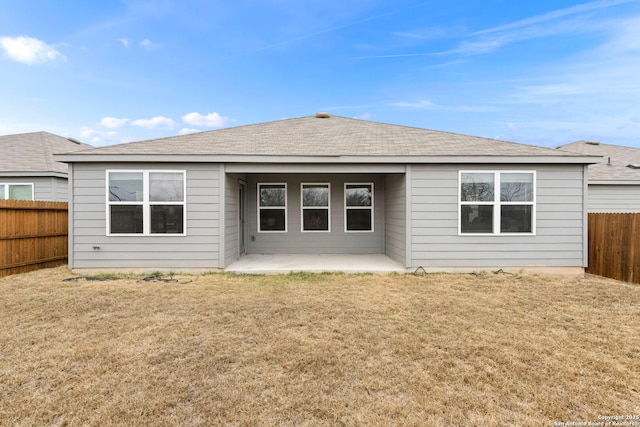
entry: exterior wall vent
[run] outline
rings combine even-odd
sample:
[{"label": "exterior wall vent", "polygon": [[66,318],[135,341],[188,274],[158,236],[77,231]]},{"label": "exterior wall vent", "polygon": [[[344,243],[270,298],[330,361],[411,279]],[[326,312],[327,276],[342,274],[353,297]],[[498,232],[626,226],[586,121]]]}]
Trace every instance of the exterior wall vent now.
[{"label": "exterior wall vent", "polygon": [[327,112],[317,112],[315,115],[316,118],[330,118],[330,114]]}]

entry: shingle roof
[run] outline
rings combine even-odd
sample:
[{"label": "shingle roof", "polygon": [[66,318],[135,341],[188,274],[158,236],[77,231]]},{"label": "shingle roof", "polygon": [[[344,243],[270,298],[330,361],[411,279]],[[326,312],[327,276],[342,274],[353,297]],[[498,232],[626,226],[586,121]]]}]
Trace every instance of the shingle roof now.
[{"label": "shingle roof", "polygon": [[[589,181],[638,181],[639,185],[640,183],[640,149],[629,147],[612,145],[589,141],[578,141],[573,143],[568,144],[558,147],[558,149],[574,152],[579,154],[604,156],[604,162],[597,164],[589,165]],[[639,168],[635,169],[627,165],[637,165]]]},{"label": "shingle roof", "polygon": [[324,118],[310,116],[242,126],[186,135],[102,147],[77,153],[83,155],[195,155],[284,156],[522,156],[579,157],[571,153],[562,154],[553,149],[458,134],[335,116]]},{"label": "shingle roof", "polygon": [[28,172],[36,172],[67,173],[67,164],[53,160],[53,154],[65,153],[94,147],[89,145],[77,142],[46,132],[29,133],[0,136],[0,173],[5,172],[19,173]]}]

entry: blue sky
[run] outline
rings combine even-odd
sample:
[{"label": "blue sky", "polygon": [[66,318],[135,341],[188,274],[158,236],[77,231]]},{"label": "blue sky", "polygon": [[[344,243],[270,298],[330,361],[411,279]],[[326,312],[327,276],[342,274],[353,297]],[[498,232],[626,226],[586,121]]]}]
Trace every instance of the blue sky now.
[{"label": "blue sky", "polygon": [[295,0],[132,0],[91,2],[76,0],[0,0],[0,135],[44,130],[99,146],[309,115],[321,110],[342,116],[455,132],[544,146],[555,146],[583,139],[640,147],[640,0],[552,1],[426,1],[324,0],[318,3]]}]

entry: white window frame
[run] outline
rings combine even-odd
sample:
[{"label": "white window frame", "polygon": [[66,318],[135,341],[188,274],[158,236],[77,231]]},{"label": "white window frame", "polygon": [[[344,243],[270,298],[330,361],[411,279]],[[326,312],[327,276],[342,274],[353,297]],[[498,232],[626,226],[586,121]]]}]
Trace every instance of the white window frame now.
[{"label": "white window frame", "polygon": [[[154,236],[167,237],[178,236],[187,236],[187,183],[186,170],[158,170],[136,169],[107,169],[105,183],[106,189],[105,193],[106,205],[106,236],[122,237],[131,236]],[[109,197],[109,179],[110,173],[142,173],[143,177],[143,201],[111,201]],[[149,189],[150,181],[149,176],[153,173],[178,173],[182,174],[183,180],[183,189],[184,201],[150,201],[150,193]],[[151,233],[151,205],[175,205],[183,207],[183,233]],[[111,233],[111,205],[120,205],[143,206],[143,233]]]},{"label": "white window frame", "polygon": [[[460,170],[458,178],[458,236],[536,236],[537,189],[537,178],[535,170]],[[494,201],[462,201],[462,174],[472,174],[474,173],[493,174],[494,178]],[[462,233],[462,206],[466,205],[486,205],[493,206],[493,233]],[[533,193],[531,201],[500,201],[501,191],[501,175],[510,173],[518,174],[531,174],[533,181]],[[532,206],[531,232],[513,233],[515,232],[501,232],[501,206],[515,206],[517,205],[526,206]]]},{"label": "white window frame", "polygon": [[[344,233],[373,233],[375,226],[375,217],[374,213],[375,201],[375,188],[373,182],[344,182]],[[347,206],[347,185],[360,186],[371,186],[371,206]],[[365,209],[370,210],[371,218],[371,230],[348,230],[347,211],[350,210],[354,210],[356,209]]]},{"label": "white window frame", "polygon": [[[300,218],[300,225],[302,233],[327,233],[331,232],[331,183],[315,183],[313,182],[309,183],[305,182],[300,184],[300,205],[301,209]],[[304,186],[326,186],[328,190],[328,206],[304,206],[304,193],[303,195]],[[327,210],[328,230],[304,230],[304,209],[323,210]]]},{"label": "white window frame", "polygon": [[13,199],[9,199],[9,187],[12,186],[30,186],[31,188],[31,199],[26,199],[31,201],[35,200],[34,188],[34,184],[32,183],[28,183],[13,182],[9,183],[0,183],[0,186],[4,186],[4,200],[15,200]]},{"label": "white window frame", "polygon": [[[287,183],[279,182],[258,182],[257,185],[257,193],[256,197],[257,209],[257,227],[258,233],[288,233],[288,192]],[[285,196],[284,206],[266,206],[264,207],[260,206],[260,190],[262,185],[266,186],[270,186],[279,185],[284,186]],[[261,230],[260,218],[261,218],[260,214],[262,209],[267,210],[273,210],[275,209],[280,210],[284,209],[284,230]]]}]

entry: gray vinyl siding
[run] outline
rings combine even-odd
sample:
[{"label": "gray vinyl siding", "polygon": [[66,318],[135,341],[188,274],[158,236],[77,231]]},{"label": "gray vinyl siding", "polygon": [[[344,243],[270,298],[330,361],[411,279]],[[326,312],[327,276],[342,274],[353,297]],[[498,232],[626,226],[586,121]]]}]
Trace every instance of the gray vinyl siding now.
[{"label": "gray vinyl siding", "polygon": [[0,183],[16,183],[33,184],[34,188],[34,200],[45,201],[53,201],[68,202],[68,184],[66,178],[54,177],[33,176],[15,177],[0,177]]},{"label": "gray vinyl siding", "polygon": [[[385,231],[384,216],[385,198],[384,175],[374,174],[252,174],[247,176],[247,253],[254,254],[376,254],[385,253],[384,244]],[[258,233],[257,192],[257,183],[287,183],[287,233]],[[301,232],[300,183],[331,183],[330,211],[331,217],[331,232]],[[344,183],[369,183],[374,182],[374,232],[344,232]]]},{"label": "gray vinyl siding", "polygon": [[[413,165],[411,171],[410,193],[412,197],[411,226],[411,267],[450,267],[454,268],[516,266],[582,267],[584,255],[583,236],[584,228],[583,165],[526,165],[522,166],[496,165]],[[536,236],[458,236],[458,170],[537,170]]]},{"label": "gray vinyl siding", "polygon": [[225,249],[224,266],[227,266],[239,258],[240,248],[239,199],[239,179],[246,181],[245,175],[231,174],[225,175],[225,228],[224,232],[225,240]]},{"label": "gray vinyl siding", "polygon": [[588,211],[596,213],[619,213],[640,212],[640,184],[636,185],[610,185],[588,184]]},{"label": "gray vinyl siding", "polygon": [[407,220],[406,215],[406,174],[391,174],[385,176],[385,241],[386,255],[406,266],[406,224]]},{"label": "gray vinyl siding", "polygon": [[[72,264],[74,268],[141,268],[145,269],[190,268],[219,268],[220,245],[220,166],[214,164],[104,164],[78,163],[73,166],[73,184],[74,188],[72,234]],[[155,235],[151,236],[106,236],[106,169],[135,170],[186,170],[187,189],[186,194],[186,236]]]}]

